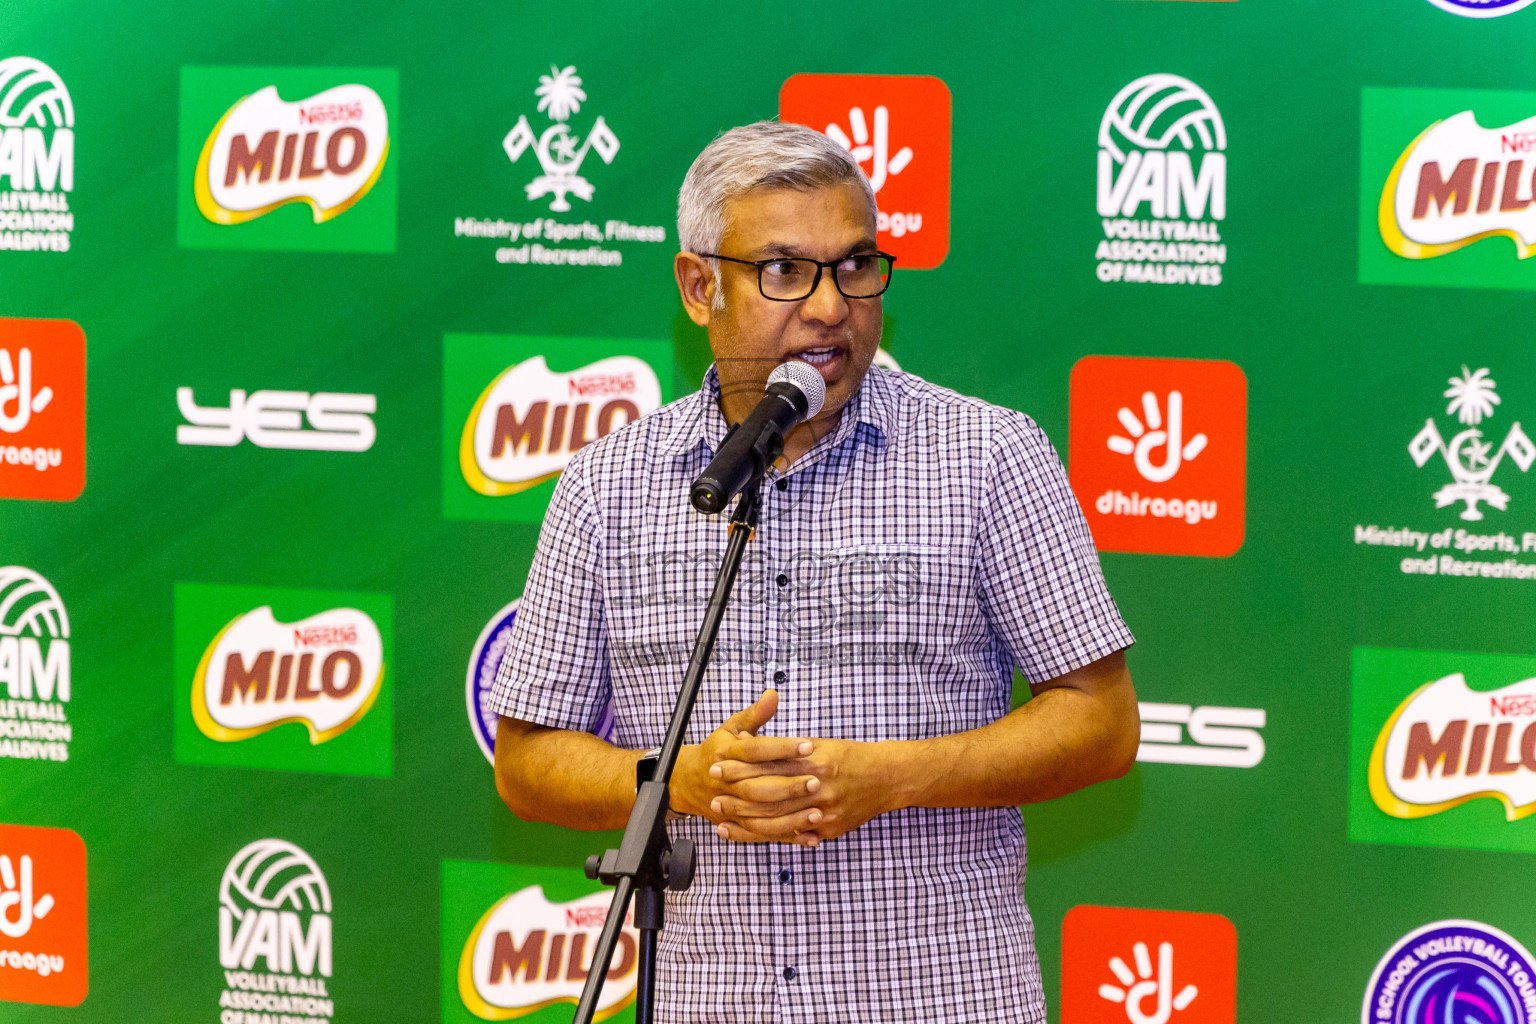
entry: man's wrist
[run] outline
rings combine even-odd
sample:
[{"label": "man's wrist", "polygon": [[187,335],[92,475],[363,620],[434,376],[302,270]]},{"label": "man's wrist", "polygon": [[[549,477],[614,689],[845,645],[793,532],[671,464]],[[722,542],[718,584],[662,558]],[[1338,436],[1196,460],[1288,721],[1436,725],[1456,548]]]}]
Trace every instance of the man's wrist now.
[{"label": "man's wrist", "polygon": [[882,767],[891,783],[885,788],[881,814],[921,805],[932,781],[932,772],[937,770],[926,752],[927,741],[888,741],[875,745],[877,749],[882,748]]}]

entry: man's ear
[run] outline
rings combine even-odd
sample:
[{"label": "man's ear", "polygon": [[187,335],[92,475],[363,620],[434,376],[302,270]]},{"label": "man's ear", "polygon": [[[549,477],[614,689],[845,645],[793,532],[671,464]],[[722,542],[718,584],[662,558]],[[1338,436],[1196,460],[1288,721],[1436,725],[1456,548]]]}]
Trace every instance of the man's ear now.
[{"label": "man's ear", "polygon": [[679,252],[674,259],[674,271],[683,305],[690,319],[700,327],[708,328],[717,284],[715,274],[703,257],[690,252]]}]

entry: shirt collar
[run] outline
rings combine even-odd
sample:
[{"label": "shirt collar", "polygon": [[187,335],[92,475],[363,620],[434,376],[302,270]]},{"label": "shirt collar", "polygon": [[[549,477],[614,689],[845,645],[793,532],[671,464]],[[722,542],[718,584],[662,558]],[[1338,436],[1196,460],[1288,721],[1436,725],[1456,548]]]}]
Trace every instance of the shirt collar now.
[{"label": "shirt collar", "polygon": [[[795,465],[808,464],[824,450],[841,445],[859,428],[867,428],[873,432],[872,442],[879,445],[889,436],[893,420],[891,384],[883,369],[872,366],[846,405],[835,433],[829,438],[823,438]],[[662,454],[672,456],[686,455],[702,444],[713,453],[729,428],[719,408],[720,386],[716,365],[710,364],[698,392],[688,398],[690,406],[681,417],[672,434],[662,446]]]}]

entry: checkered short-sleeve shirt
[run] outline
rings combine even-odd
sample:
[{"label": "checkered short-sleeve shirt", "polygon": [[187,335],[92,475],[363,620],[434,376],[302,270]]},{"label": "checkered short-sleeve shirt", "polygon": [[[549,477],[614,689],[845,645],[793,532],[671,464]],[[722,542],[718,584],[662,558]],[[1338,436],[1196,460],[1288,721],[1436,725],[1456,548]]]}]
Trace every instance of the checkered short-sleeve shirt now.
[{"label": "checkered short-sleeve shirt", "polygon": [[[780,692],[779,710],[764,734],[870,740],[930,738],[984,726],[1009,712],[1013,666],[1035,683],[1075,670],[1134,642],[1104,584],[1091,536],[1050,442],[1030,418],[900,373],[872,367],[832,433],[765,487],[759,530],[750,544],[692,720],[687,742],[695,743],[771,685]],[[1015,808],[906,808],[816,848],[726,843],[705,819],[687,818],[668,827],[698,844],[698,872],[689,891],[669,894],[659,960],[659,1021],[731,1024],[811,1024],[815,1022],[1044,1022],[1045,1011],[1032,925],[1023,894],[1027,856],[1023,822]],[[725,518],[694,512],[687,493],[726,430],[713,368],[701,389],[581,449],[563,473],[546,515],[517,618],[490,700],[500,715],[562,729],[590,730],[612,702],[615,743],[635,750],[659,745],[725,544]]]}]

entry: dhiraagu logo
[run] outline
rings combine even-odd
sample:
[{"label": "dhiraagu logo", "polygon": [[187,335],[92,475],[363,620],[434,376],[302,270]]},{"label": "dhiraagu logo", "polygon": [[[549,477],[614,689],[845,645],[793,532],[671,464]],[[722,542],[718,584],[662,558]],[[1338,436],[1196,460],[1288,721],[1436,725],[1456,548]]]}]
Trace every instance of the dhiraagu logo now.
[{"label": "dhiraagu logo", "polygon": [[398,102],[398,72],[387,68],[255,68],[187,67],[182,69],[179,156],[178,242],[182,247],[308,251],[394,252],[396,226],[395,125]]},{"label": "dhiraagu logo", "polygon": [[389,777],[392,770],[391,648],[392,606],[388,595],[182,584],[176,586],[176,759],[181,762]]},{"label": "dhiraagu logo", "polygon": [[447,335],[444,344],[443,507],[445,517],[540,523],[558,477],[577,450],[655,410],[667,400],[674,369],[670,342],[485,335]]}]

